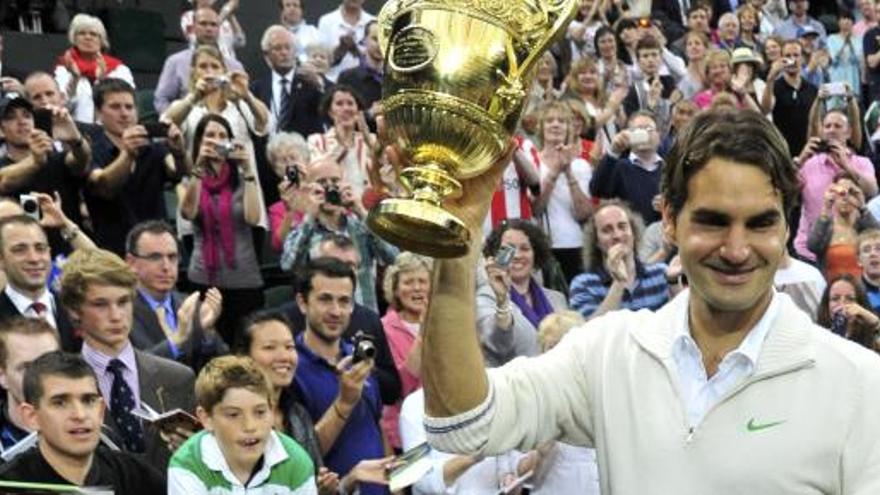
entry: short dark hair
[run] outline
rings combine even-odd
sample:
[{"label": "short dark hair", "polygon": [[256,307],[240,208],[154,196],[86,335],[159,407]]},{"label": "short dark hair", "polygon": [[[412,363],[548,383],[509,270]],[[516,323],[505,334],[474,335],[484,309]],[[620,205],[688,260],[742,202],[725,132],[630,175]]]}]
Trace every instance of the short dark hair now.
[{"label": "short dark hair", "polygon": [[133,99],[136,99],[135,89],[127,82],[121,79],[115,78],[106,78],[96,83],[93,87],[93,100],[95,108],[99,110],[101,109],[107,97],[107,95],[117,93],[127,93],[131,95]]},{"label": "short dark hair", "polygon": [[335,258],[329,257],[319,257],[310,260],[306,265],[301,273],[297,278],[297,292],[306,300],[313,287],[313,278],[318,275],[322,275],[329,278],[347,278],[351,279],[353,291],[356,287],[356,275],[350,266]]},{"label": "short dark hair", "polygon": [[758,167],[770,177],[772,185],[781,196],[785,215],[791,212],[800,195],[800,183],[797,170],[793,163],[787,143],[777,128],[761,114],[750,110],[716,110],[701,112],[680,132],[667,156],[664,166],[661,171],[661,193],[673,216],[677,216],[688,198],[688,181],[713,158],[722,158]]},{"label": "short dark hair", "polygon": [[378,23],[377,19],[372,19],[366,23],[364,27],[363,34],[363,38],[365,39],[368,37],[370,28],[374,25],[378,24]]},{"label": "short dark hair", "polygon": [[662,51],[662,46],[657,38],[652,35],[647,34],[638,40],[635,51],[636,53],[636,58],[640,57],[642,50],[655,50]]},{"label": "short dark hair", "polygon": [[60,338],[57,330],[53,327],[45,320],[41,318],[29,318],[21,316],[18,316],[3,320],[0,324],[0,368],[5,368],[9,357],[9,348],[6,342],[6,337],[11,334],[26,335],[33,335],[50,334],[60,345]]},{"label": "short dark hair", "polygon": [[127,254],[137,255],[137,246],[139,241],[143,234],[148,233],[155,235],[165,234],[166,233],[172,236],[176,241],[174,229],[166,222],[162,220],[148,220],[137,224],[128,232],[125,245]]},{"label": "short dark hair", "polygon": [[365,110],[365,105],[362,95],[353,87],[346,84],[336,84],[326,92],[321,101],[321,112],[324,117],[329,117],[329,111],[336,93],[349,93],[355,100],[358,110]]},{"label": "short dark hair", "polygon": [[0,252],[1,254],[4,247],[3,237],[2,233],[6,226],[16,224],[14,225],[36,226],[43,230],[43,229],[39,221],[28,215],[20,214],[0,219]]},{"label": "short dark hair", "polygon": [[43,381],[44,377],[52,375],[71,379],[90,378],[94,380],[96,392],[98,388],[98,382],[93,370],[85,360],[78,354],[70,353],[59,350],[44,354],[27,365],[25,369],[23,381],[23,393],[25,402],[37,407],[44,392],[43,387]]},{"label": "short dark hair", "polygon": [[319,245],[326,243],[330,243],[338,248],[344,250],[357,248],[356,247],[352,239],[347,235],[335,232],[331,232],[324,235],[320,240]]},{"label": "short dark hair", "polygon": [[266,309],[264,310],[259,310],[249,315],[244,322],[242,335],[238,342],[237,352],[242,355],[249,355],[251,344],[252,346],[254,328],[262,324],[270,322],[277,322],[283,325],[291,331],[291,335],[295,334],[293,327],[289,319],[283,312],[276,309]]}]

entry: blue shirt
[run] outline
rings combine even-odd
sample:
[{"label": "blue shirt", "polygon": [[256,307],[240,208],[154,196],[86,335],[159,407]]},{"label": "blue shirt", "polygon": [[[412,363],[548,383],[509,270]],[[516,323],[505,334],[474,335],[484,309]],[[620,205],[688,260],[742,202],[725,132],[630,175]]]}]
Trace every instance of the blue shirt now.
[{"label": "blue shirt", "polygon": [[[382,409],[378,383],[375,374],[371,374],[363,386],[361,399],[351,412],[345,425],[334,444],[324,456],[325,465],[332,471],[344,476],[361,460],[383,458],[384,454],[381,431],[379,425]],[[296,346],[299,357],[299,361],[292,386],[294,393],[316,424],[332,405],[339,393],[339,379],[334,365],[311,351],[304,343],[305,331],[296,336]],[[364,495],[388,494],[387,487],[368,484],[361,484],[360,493]],[[341,358],[352,354],[353,346],[347,342],[341,341]]]},{"label": "blue shirt", "polygon": [[[161,306],[165,309],[165,323],[169,328],[175,332],[177,331],[177,323],[176,312],[173,306],[172,301],[171,293],[168,293],[163,301],[159,301],[153,298],[148,292],[138,289],[138,293],[147,303],[151,310],[155,312],[157,308]],[[178,348],[171,340],[166,339],[173,358],[177,359],[181,353]]]},{"label": "blue shirt", "polygon": [[862,281],[866,291],[867,298],[872,310],[876,313],[880,314],[880,287],[876,286],[869,282],[863,275]]},{"label": "blue shirt", "polygon": [[[634,287],[625,289],[620,308],[633,310],[646,309],[657,310],[669,300],[669,292],[666,277],[666,265],[661,263],[645,265],[636,259],[636,275]],[[607,296],[612,282],[611,276],[605,271],[604,267],[600,267],[597,271],[584,273],[579,275],[573,279],[570,290],[570,297],[571,307],[587,318],[593,314]]]}]

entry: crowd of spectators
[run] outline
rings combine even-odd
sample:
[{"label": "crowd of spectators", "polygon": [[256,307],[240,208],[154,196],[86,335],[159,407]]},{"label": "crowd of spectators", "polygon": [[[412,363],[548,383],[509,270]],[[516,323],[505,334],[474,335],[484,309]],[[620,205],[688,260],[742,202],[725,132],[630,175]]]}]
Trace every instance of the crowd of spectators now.
[{"label": "crowd of spectators", "polygon": [[[424,442],[420,328],[430,303],[432,259],[399,250],[370,231],[365,217],[384,198],[406,195],[387,153],[382,101],[384,62],[377,21],[360,0],[342,0],[309,25],[300,0],[278,0],[276,18],[258,26],[241,26],[239,0],[196,0],[179,18],[187,48],[167,56],[154,88],[138,87],[123,55],[115,54],[102,19],[73,11],[67,30],[69,45],[50,66],[28,74],[8,73],[0,64],[0,386],[0,479],[114,486],[119,493],[169,493],[232,493],[236,487],[285,486],[279,493],[388,493],[386,473],[398,453]],[[665,154],[696,113],[725,108],[759,113],[781,131],[801,179],[801,201],[788,220],[790,243],[774,284],[820,325],[867,348],[880,349],[880,204],[877,175],[880,142],[880,1],[654,0],[649,11],[628,0],[580,0],[576,18],[537,65],[513,151],[484,223],[485,246],[474,286],[479,341],[488,367],[547,351],[571,328],[616,309],[658,309],[689,286],[676,252],[664,232],[660,184]],[[530,493],[599,493],[594,451],[552,442],[537,449],[488,458],[430,453],[433,471],[408,490],[413,494],[491,493],[524,477]],[[144,414],[179,410],[191,412],[194,423],[146,421]],[[246,43],[259,44],[264,66],[245,66],[236,54]]]}]

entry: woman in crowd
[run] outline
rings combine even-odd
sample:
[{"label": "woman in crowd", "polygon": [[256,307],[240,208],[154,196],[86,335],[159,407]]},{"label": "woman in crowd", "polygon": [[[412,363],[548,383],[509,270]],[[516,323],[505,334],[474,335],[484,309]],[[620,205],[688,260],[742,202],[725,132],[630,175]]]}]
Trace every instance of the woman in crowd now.
[{"label": "woman in crowd", "polygon": [[[563,293],[548,288],[539,282],[538,273],[541,279],[552,283],[552,258],[546,237],[534,224],[521,220],[509,220],[496,227],[488,237],[484,246],[484,254],[486,258],[485,283],[478,284],[477,299],[477,324],[484,355],[489,366],[499,366],[518,356],[532,356],[538,354],[537,328],[541,321],[552,312],[568,308]],[[502,248],[515,250],[506,267],[496,258]]]},{"label": "woman in crowd", "polygon": [[817,324],[843,337],[856,342],[865,347],[880,352],[880,345],[877,338],[880,331],[880,317],[872,311],[863,285],[859,277],[847,273],[843,273],[831,279],[821,299],[817,317]]},{"label": "woman in crowd", "polygon": [[735,96],[738,108],[760,111],[755,95],[750,93],[744,79],[740,78],[734,79],[731,73],[731,54],[724,50],[713,50],[706,56],[705,77],[706,89],[696,94],[693,98],[694,103],[701,109],[709,108],[716,96],[721,93],[730,93]]},{"label": "woman in crowd", "polygon": [[706,55],[710,49],[711,43],[707,35],[698,31],[689,31],[685,36],[685,49],[687,61],[687,71],[685,76],[678,83],[677,87],[682,94],[683,99],[690,99],[705,88],[704,84]]},{"label": "woman in crowd", "polygon": [[596,48],[595,49],[598,58],[597,62],[605,87],[605,91],[609,93],[616,87],[629,87],[630,79],[629,72],[626,65],[619,58],[619,47],[614,30],[607,26],[603,26],[596,32],[595,41]]},{"label": "woman in crowd", "polygon": [[332,121],[332,127],[322,134],[313,134],[308,137],[310,156],[316,157],[328,154],[334,157],[343,167],[345,180],[351,184],[356,195],[360,197],[370,184],[370,170],[380,148],[377,138],[368,128],[365,117],[363,101],[355,89],[343,84],[338,84],[331,88],[324,96],[322,104],[322,113]]},{"label": "woman in crowd", "polygon": [[765,83],[759,76],[763,60],[751,48],[745,47],[740,47],[733,51],[731,62],[732,70],[733,74],[731,82],[731,87],[736,91],[738,87],[744,96],[746,95],[749,101],[754,101],[756,105],[765,88]]},{"label": "woman in crowd", "polygon": [[538,113],[543,104],[549,101],[553,101],[559,99],[561,92],[554,87],[554,75],[556,74],[558,67],[556,60],[552,53],[548,51],[543,54],[535,70],[535,77],[528,97],[520,124],[520,129],[527,137],[532,138],[537,125]]},{"label": "woman in crowd", "polygon": [[280,132],[271,136],[266,149],[267,156],[273,172],[279,180],[278,189],[280,200],[269,207],[268,211],[270,224],[272,248],[277,252],[281,251],[283,242],[290,230],[301,222],[305,214],[304,209],[305,205],[304,186],[308,183],[305,179],[305,174],[310,157],[307,143],[303,137],[297,133],[290,133]]},{"label": "woman in crowd", "polygon": [[865,194],[854,179],[848,172],[839,173],[824,194],[822,207],[819,218],[813,225],[806,245],[816,256],[820,269],[828,280],[832,279],[843,273],[848,273],[858,277],[862,273],[858,262],[857,239],[859,233],[868,228],[877,228],[878,224],[865,208]]},{"label": "woman in crowd", "polygon": [[78,14],[72,19],[68,32],[68,38],[71,45],[57,60],[54,75],[60,89],[67,97],[69,103],[73,106],[72,115],[77,122],[94,123],[95,111],[92,90],[94,84],[105,78],[120,79],[135,87],[133,76],[130,69],[119,59],[103,53],[110,48],[106,30],[100,19],[86,14]]},{"label": "woman in crowd", "polygon": [[421,364],[421,323],[427,309],[430,290],[431,264],[428,259],[410,252],[402,252],[386,270],[383,281],[384,298],[390,304],[382,322],[389,346],[401,383],[401,398],[396,404],[383,408],[382,425],[387,440],[396,451],[401,451],[401,445],[398,422],[402,400],[421,386],[420,374]]},{"label": "woman in crowd", "polygon": [[631,72],[638,70],[636,49],[640,36],[638,26],[635,20],[628,18],[621,18],[615,24],[615,29],[617,45],[620,47],[619,56],[621,60]]},{"label": "woman in crowd", "polygon": [[[597,162],[601,156],[602,143],[596,145],[596,141],[590,140],[588,137],[594,134],[594,120],[582,102],[575,99],[566,99],[565,102],[569,107],[572,113],[572,132],[575,142],[580,144],[576,148],[575,156],[591,163]],[[602,139],[602,133],[597,136],[598,141]]]},{"label": "woman in crowd", "polygon": [[762,48],[759,31],[760,15],[758,11],[750,5],[746,4],[741,4],[736,13],[740,26],[738,42],[738,47],[748,47],[756,53],[760,53]]},{"label": "woman in crowd", "polygon": [[829,80],[836,82],[846,82],[852,90],[853,95],[859,102],[861,97],[861,74],[863,61],[863,44],[862,37],[853,32],[854,17],[851,11],[841,10],[838,14],[838,32],[827,36],[827,49],[831,59],[829,70]]},{"label": "woman in crowd", "polygon": [[599,67],[595,60],[589,56],[573,63],[565,84],[568,89],[564,97],[580,101],[593,121],[593,125],[596,131],[596,141],[600,141],[605,145],[609,145],[618,128],[618,122],[621,118],[622,103],[628,92],[628,88],[624,86],[615,86],[611,92],[606,92],[606,87],[602,79]]},{"label": "woman in crowd", "polygon": [[589,163],[577,157],[579,148],[572,132],[572,114],[568,106],[560,102],[554,102],[544,105],[538,127],[538,166],[541,177],[540,192],[533,205],[533,212],[541,219],[550,239],[554,257],[558,260],[568,282],[582,271],[580,251],[583,243],[580,224],[590,216],[591,204],[588,194],[592,168]]},{"label": "woman in crowd", "polygon": [[239,337],[242,318],[263,306],[262,279],[254,245],[251,227],[258,226],[264,209],[254,170],[255,166],[242,141],[234,141],[232,128],[225,118],[216,114],[206,114],[195,126],[192,178],[185,184],[184,194],[179,207],[181,216],[193,223],[194,247],[187,272],[189,280],[200,290],[214,285],[221,290],[224,302],[224,310],[216,326],[223,339],[232,347]]},{"label": "woman in crowd", "polygon": [[332,51],[324,45],[318,42],[309,44],[304,48],[305,60],[300,66],[300,68],[309,81],[315,84],[322,92],[333,85],[333,82],[329,80],[326,76],[330,68],[330,62],[332,59]]},{"label": "woman in crowd", "polygon": [[[292,331],[289,323],[284,316],[276,312],[258,312],[249,318],[244,328],[240,347],[241,353],[251,357],[266,374],[272,383],[275,395],[272,403],[274,407],[275,429],[293,437],[308,453],[316,469],[315,479],[320,495],[330,495],[340,493],[352,493],[358,482],[373,479],[378,475],[384,475],[385,466],[390,459],[366,460],[360,462],[345,476],[340,480],[338,474],[330,471],[324,466],[321,449],[317,434],[316,427],[309,414],[290,392],[292,383],[298,363],[298,356]],[[330,415],[337,414],[331,407],[326,414]],[[323,418],[318,423],[320,429]]]},{"label": "woman in crowd", "polygon": [[764,65],[760,77],[766,80],[767,73],[774,63],[782,57],[782,47],[783,41],[781,37],[774,35],[764,38],[763,49],[763,57]]},{"label": "woman in crowd", "polygon": [[[217,43],[224,56],[232,59],[236,58],[235,49],[244,47],[246,43],[246,34],[236,17],[235,13],[239,6],[239,0],[228,0],[218,12],[220,25]],[[194,22],[194,12],[201,8],[210,8],[215,9],[216,0],[194,0],[193,9],[185,11],[181,17],[180,24],[183,35],[192,46],[196,45]]]},{"label": "woman in crowd", "polygon": [[572,21],[567,30],[567,39],[570,40],[572,47],[572,58],[574,62],[585,57],[595,57],[595,37],[598,30],[603,26],[608,25],[604,12],[605,1],[601,0],[580,0],[580,5],[575,19]]}]

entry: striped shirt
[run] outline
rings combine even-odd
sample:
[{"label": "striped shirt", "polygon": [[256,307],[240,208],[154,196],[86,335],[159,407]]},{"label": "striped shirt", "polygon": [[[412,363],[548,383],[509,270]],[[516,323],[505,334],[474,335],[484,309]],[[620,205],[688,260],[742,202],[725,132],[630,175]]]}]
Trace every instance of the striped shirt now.
[{"label": "striped shirt", "polygon": [[[665,273],[666,265],[661,263],[645,265],[636,260],[636,278],[633,288],[626,288],[619,309],[628,309],[632,310],[647,309],[656,310],[665,304],[669,299],[669,291]],[[602,266],[598,271],[583,273],[573,279],[570,290],[570,299],[571,307],[587,318],[593,314],[607,296],[613,279]]]},{"label": "striped shirt", "polygon": [[87,342],[83,342],[81,353],[84,360],[88,363],[95,373],[102,396],[109,409],[111,402],[111,393],[114,376],[107,368],[113,359],[119,359],[125,365],[122,372],[123,377],[134,395],[135,407],[140,407],[140,397],[139,380],[137,368],[137,363],[133,346],[129,341],[118,356],[108,356],[90,346]]}]

